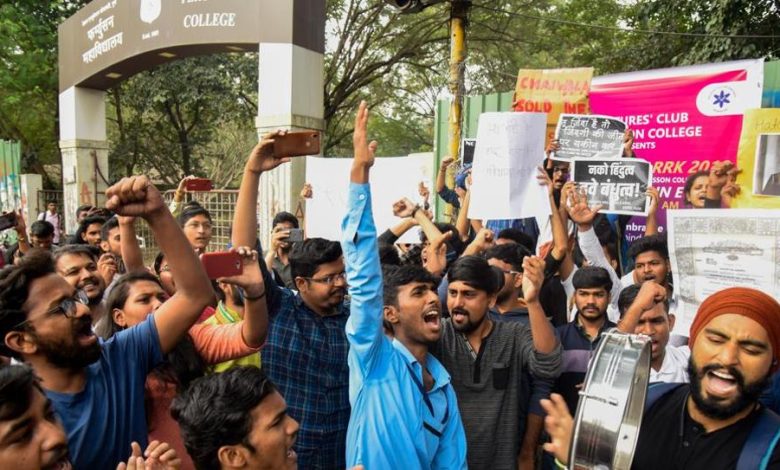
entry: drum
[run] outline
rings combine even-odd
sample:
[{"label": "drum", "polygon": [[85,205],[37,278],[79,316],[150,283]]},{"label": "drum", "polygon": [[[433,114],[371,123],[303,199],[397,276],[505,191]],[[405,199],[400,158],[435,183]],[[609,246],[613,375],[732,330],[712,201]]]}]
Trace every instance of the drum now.
[{"label": "drum", "polygon": [[625,334],[614,330],[604,334],[590,364],[579,400],[574,426],[569,468],[578,470],[595,469],[630,470],[643,414],[651,361],[651,341],[647,336]]}]

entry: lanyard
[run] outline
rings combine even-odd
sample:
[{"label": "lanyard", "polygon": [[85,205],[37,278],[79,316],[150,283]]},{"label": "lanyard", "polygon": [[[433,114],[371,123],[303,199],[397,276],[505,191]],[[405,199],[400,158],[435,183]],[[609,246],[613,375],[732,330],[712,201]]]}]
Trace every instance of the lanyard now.
[{"label": "lanyard", "polygon": [[[435,412],[427,392],[417,376],[414,369],[409,363],[405,363],[408,370],[413,381],[419,390],[423,398],[423,400],[430,412],[431,416],[435,418]],[[424,428],[438,437],[441,437],[441,433],[423,419]],[[449,414],[449,405],[447,396],[445,392],[446,405],[444,417],[440,424],[443,427],[448,420]]]}]

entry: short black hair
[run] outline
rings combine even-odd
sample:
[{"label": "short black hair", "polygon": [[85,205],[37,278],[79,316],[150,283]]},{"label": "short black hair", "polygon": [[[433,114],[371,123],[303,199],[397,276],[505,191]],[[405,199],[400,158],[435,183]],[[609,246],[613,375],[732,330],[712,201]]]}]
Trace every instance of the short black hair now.
[{"label": "short black hair", "polygon": [[533,238],[524,232],[518,229],[512,228],[506,228],[498,232],[496,239],[503,239],[510,240],[526,248],[530,251],[535,251],[535,244]]},{"label": "short black hair", "polygon": [[[8,332],[21,329],[20,324],[27,319],[27,314],[22,307],[27,300],[32,282],[47,275],[55,273],[53,258],[48,251],[37,249],[30,249],[18,264],[5,267],[0,273],[0,338],[5,338]],[[0,354],[18,359],[22,359],[20,355],[6,346],[5,341],[0,341]]]},{"label": "short black hair", "polygon": [[651,251],[655,251],[659,253],[663,259],[668,260],[669,258],[667,239],[665,232],[643,237],[633,242],[628,251],[628,255],[631,259],[635,260],[637,256],[643,253]]},{"label": "short black hair", "polygon": [[202,470],[220,469],[218,452],[221,447],[228,445],[243,445],[254,451],[248,439],[253,427],[252,410],[258,406],[266,397],[275,392],[276,388],[261,369],[251,366],[237,366],[219,374],[207,375],[192,382],[189,388],[175,398],[171,407],[171,414],[178,423],[185,446],[197,469]]},{"label": "short black hair", "polygon": [[430,284],[434,289],[439,285],[440,279],[429,272],[421,266],[415,265],[405,265],[403,266],[387,266],[383,267],[383,300],[385,305],[392,305],[398,308],[398,291],[400,287],[415,282]]},{"label": "short black hair", "polygon": [[98,216],[88,216],[83,219],[80,223],[74,237],[75,243],[80,244],[87,244],[86,240],[83,239],[83,235],[87,230],[89,226],[94,224],[98,224],[102,227],[106,220],[105,218]]},{"label": "short black hair", "polygon": [[96,247],[88,245],[65,245],[56,249],[53,253],[53,258],[55,265],[62,256],[71,254],[74,255],[83,255],[97,261],[100,255],[100,250]]},{"label": "short black hair", "polygon": [[611,292],[613,283],[608,271],[604,267],[590,266],[587,266],[580,268],[575,272],[572,280],[572,284],[575,289],[579,289],[604,288],[609,293]]},{"label": "short black hair", "polygon": [[496,245],[491,247],[484,253],[484,257],[486,260],[497,259],[511,265],[514,271],[523,272],[523,261],[526,256],[531,256],[531,252],[524,245],[511,243],[511,244]]},{"label": "short black hair", "polygon": [[275,226],[281,223],[290,223],[295,229],[299,228],[299,222],[296,216],[289,212],[283,211],[276,214],[273,219],[272,223],[272,227],[277,227]]},{"label": "short black hair", "polygon": [[33,370],[28,365],[7,365],[5,366],[0,366],[0,421],[9,421],[17,419],[23,415],[29,408],[31,404],[32,392],[36,389],[42,392],[38,378],[34,374]]},{"label": "short black hair", "polygon": [[189,201],[183,205],[181,211],[177,217],[177,221],[182,228],[185,225],[189,219],[199,215],[204,215],[211,223],[212,219],[208,210],[203,207],[199,202],[195,201]]},{"label": "short black hair", "polygon": [[114,229],[119,227],[119,222],[118,217],[112,217],[107,220],[103,225],[101,229],[101,239],[105,241],[109,239],[109,232]]},{"label": "short black hair", "polygon": [[497,293],[503,286],[503,272],[490,266],[485,258],[473,255],[469,255],[457,259],[451,266],[447,274],[447,279],[450,284],[460,281],[478,290],[481,290],[490,295]]},{"label": "short black hair", "polygon": [[312,277],[320,265],[336,261],[342,256],[342,250],[341,245],[337,242],[315,237],[300,242],[294,243],[289,255],[288,254],[292,278],[301,277],[305,278]]},{"label": "short black hair", "polygon": [[31,235],[39,238],[43,238],[53,236],[54,232],[54,226],[50,222],[43,220],[38,220],[31,225],[30,230]]},{"label": "short black hair", "polygon": [[[641,288],[641,284],[633,284],[622,289],[619,295],[618,302],[618,307],[621,319],[636,298]],[[668,298],[663,300],[664,310],[668,315],[669,311],[669,303]],[[647,282],[654,282],[652,281],[644,281]]]},{"label": "short black hair", "polygon": [[394,245],[389,244],[385,243],[381,243],[378,245],[378,249],[380,260],[380,264],[383,266],[389,265],[393,265],[397,266],[401,264],[400,257],[397,250]]}]

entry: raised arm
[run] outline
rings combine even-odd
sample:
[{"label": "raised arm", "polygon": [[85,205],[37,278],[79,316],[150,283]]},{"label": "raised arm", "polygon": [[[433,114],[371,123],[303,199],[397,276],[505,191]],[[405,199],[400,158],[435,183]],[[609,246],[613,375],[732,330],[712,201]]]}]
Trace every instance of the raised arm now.
[{"label": "raised arm", "polygon": [[561,260],[565,257],[568,247],[568,237],[564,222],[560,217],[559,211],[555,201],[554,190],[554,185],[547,172],[541,165],[538,169],[537,178],[540,184],[546,186],[548,193],[548,199],[551,211],[550,217],[551,221],[553,245],[552,250],[552,256],[557,260]]},{"label": "raised arm", "polygon": [[552,325],[547,318],[539,300],[539,295],[544,279],[544,269],[545,263],[541,258],[534,256],[527,256],[523,261],[523,278],[522,287],[523,295],[529,314],[529,322],[533,339],[534,349],[538,352],[544,354],[548,354],[553,352],[558,344]]},{"label": "raised arm", "polygon": [[642,284],[636,297],[632,303],[623,315],[617,325],[618,330],[624,333],[633,334],[639,322],[642,313],[653,308],[656,304],[665,300],[667,296],[667,291],[663,286],[652,281],[647,281]]},{"label": "raised arm", "polygon": [[446,175],[448,167],[455,161],[452,157],[446,157],[441,160],[439,170],[437,174],[436,184],[435,189],[438,194],[446,188]]},{"label": "raised arm", "polygon": [[265,342],[269,324],[267,305],[265,299],[266,292],[263,278],[258,261],[258,253],[249,247],[245,246],[231,249],[232,251],[238,252],[242,259],[242,275],[218,279],[219,281],[236,286],[242,289],[244,296],[244,314],[242,322],[242,336],[246,345],[255,348],[260,347]]},{"label": "raised arm", "polygon": [[287,134],[283,129],[265,135],[252,151],[245,165],[233,219],[232,242],[234,246],[255,246],[257,239],[257,217],[256,210],[258,199],[258,188],[260,176],[263,172],[271,170],[282,164],[290,161],[290,157],[281,158],[274,156],[274,136]]},{"label": "raised arm", "polygon": [[118,216],[120,232],[120,243],[122,258],[127,272],[143,270],[144,266],[142,252],[136,238],[135,229],[135,217],[130,217]]},{"label": "raised arm", "polygon": [[376,142],[367,143],[367,130],[368,110],[365,102],[361,102],[356,117],[353,137],[354,155],[350,177],[350,185],[348,199],[348,211],[342,223],[342,239],[341,244],[344,252],[346,272],[350,298],[350,316],[347,323],[346,331],[350,346],[350,354],[358,360],[361,370],[366,371],[374,364],[372,359],[379,352],[383,339],[382,328],[383,306],[382,279],[375,225],[373,220],[370,188],[368,184],[370,169],[374,162],[374,152],[377,146]]},{"label": "raised arm", "polygon": [[163,304],[153,315],[163,353],[170,352],[196,321],[203,310],[212,300],[214,296],[210,282],[197,257],[179,226],[165,206],[159,191],[154,187],[146,176],[136,176],[123,179],[106,191],[107,198],[106,207],[121,216],[143,217],[148,223],[162,251],[168,260],[175,261],[169,264],[177,289],[176,294]]},{"label": "raised arm", "polygon": [[649,236],[658,233],[658,228],[657,211],[659,203],[659,193],[657,189],[653,187],[648,187],[647,192],[647,196],[650,197],[650,203],[646,220],[645,236]]}]

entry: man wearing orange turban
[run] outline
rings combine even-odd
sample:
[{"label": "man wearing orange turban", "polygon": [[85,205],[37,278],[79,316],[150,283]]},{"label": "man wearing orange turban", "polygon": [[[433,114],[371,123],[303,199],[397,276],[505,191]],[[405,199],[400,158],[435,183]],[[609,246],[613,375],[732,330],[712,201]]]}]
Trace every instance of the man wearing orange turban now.
[{"label": "man wearing orange turban", "polygon": [[[770,296],[758,290],[746,288],[728,288],[711,295],[700,306],[690,331],[691,356],[689,366],[690,385],[673,385],[647,408],[643,419],[631,470],[656,469],[780,469],[780,417],[760,404],[759,397],[767,386],[771,375],[777,370],[780,351],[780,304]],[[567,460],[573,422],[561,397],[554,395],[541,403],[548,413],[545,424],[553,440],[544,447],[562,461]]]}]

